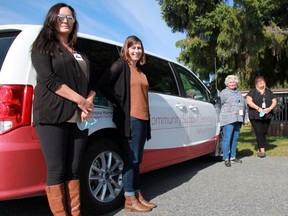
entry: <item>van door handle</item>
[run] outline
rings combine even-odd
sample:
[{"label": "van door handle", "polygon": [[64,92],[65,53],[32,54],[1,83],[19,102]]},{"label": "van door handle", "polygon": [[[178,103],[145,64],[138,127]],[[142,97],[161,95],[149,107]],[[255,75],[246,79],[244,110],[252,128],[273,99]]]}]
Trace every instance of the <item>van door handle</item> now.
[{"label": "van door handle", "polygon": [[193,110],[197,110],[197,106],[195,105],[189,105],[189,107],[188,105],[189,109]]},{"label": "van door handle", "polygon": [[180,103],[177,103],[175,106],[180,109],[183,109],[185,105]]}]

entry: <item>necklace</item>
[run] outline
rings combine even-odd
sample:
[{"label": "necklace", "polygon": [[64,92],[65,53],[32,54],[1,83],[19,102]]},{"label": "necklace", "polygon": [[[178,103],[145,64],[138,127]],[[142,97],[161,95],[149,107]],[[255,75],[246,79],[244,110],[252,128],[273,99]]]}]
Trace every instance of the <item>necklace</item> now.
[{"label": "necklace", "polygon": [[261,94],[259,95],[263,95],[265,93],[266,87],[264,86],[263,85],[260,89],[256,84],[256,90]]},{"label": "necklace", "polygon": [[62,43],[62,44],[69,52],[74,53],[74,49],[73,48],[68,45],[70,44],[66,44]]},{"label": "necklace", "polygon": [[265,93],[265,89],[257,89],[260,94],[263,95]]}]

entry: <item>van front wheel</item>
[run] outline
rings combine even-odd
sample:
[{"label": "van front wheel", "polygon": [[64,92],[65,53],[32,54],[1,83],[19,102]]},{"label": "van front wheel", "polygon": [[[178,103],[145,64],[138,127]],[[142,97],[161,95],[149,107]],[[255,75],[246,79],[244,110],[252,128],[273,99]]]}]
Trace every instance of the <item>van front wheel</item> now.
[{"label": "van front wheel", "polygon": [[115,209],[120,206],[123,202],[123,191],[122,172],[124,163],[123,162],[119,145],[116,141],[110,138],[104,137],[106,138],[100,138],[94,139],[93,143],[89,143],[89,147],[87,148],[84,155],[80,172],[81,188],[81,203],[83,211],[92,214],[101,214],[106,213]]}]

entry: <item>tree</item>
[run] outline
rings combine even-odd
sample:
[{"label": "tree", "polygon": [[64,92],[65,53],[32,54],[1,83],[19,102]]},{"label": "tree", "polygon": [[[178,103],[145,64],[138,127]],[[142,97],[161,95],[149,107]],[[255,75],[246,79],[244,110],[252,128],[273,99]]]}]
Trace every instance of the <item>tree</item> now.
[{"label": "tree", "polygon": [[271,87],[287,87],[288,43],[288,0],[235,0],[232,7],[221,0],[157,0],[161,8],[163,18],[172,31],[185,33],[186,37],[176,43],[176,46],[182,48],[178,60],[178,61],[186,65],[197,74],[202,80],[211,81],[211,78],[216,78],[217,85],[221,90],[224,86],[224,79],[229,74],[236,74],[240,79],[242,84],[241,88],[246,89],[254,86],[254,79],[256,75],[260,74],[267,78],[267,84]]}]

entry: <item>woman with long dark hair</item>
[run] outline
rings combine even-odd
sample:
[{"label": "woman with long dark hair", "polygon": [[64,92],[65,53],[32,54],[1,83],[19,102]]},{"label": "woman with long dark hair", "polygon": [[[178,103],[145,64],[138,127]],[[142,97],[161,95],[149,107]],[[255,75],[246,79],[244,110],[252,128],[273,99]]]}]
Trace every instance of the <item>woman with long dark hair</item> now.
[{"label": "woman with long dark hair", "polygon": [[77,126],[77,122],[84,121],[90,117],[94,108],[93,101],[96,94],[96,89],[94,77],[90,70],[90,63],[83,53],[80,53],[75,46],[77,36],[78,24],[75,12],[71,6],[61,3],[51,7],[47,15],[42,29],[32,46],[31,59],[34,67],[37,73],[37,81],[34,94],[33,111],[33,124],[37,133],[47,166],[46,192],[50,208],[54,215],[80,215],[80,192],[78,171],[88,135],[88,130],[80,130]]}]

